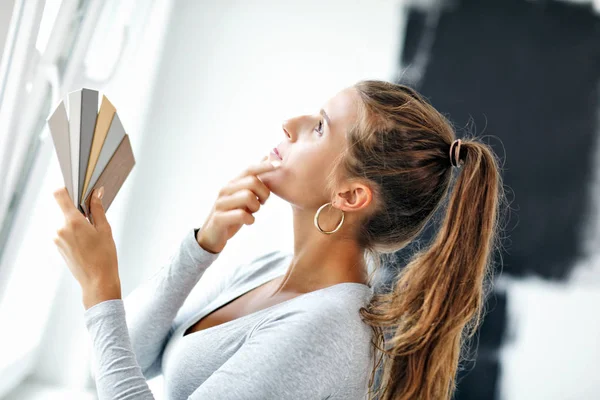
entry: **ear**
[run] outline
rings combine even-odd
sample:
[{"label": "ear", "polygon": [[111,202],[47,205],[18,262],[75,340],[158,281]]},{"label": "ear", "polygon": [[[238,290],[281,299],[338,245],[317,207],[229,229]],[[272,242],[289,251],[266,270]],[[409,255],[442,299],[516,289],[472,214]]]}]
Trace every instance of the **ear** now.
[{"label": "ear", "polygon": [[332,200],[335,207],[344,211],[355,212],[368,208],[373,199],[373,193],[371,189],[368,185],[359,182],[355,182],[337,191],[334,199]]}]

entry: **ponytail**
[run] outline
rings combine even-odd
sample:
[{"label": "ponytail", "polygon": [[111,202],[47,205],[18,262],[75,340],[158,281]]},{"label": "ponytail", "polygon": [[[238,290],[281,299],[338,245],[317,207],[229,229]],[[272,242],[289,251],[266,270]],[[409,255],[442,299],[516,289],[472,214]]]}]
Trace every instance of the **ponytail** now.
[{"label": "ponytail", "polygon": [[450,399],[456,388],[455,382],[462,348],[475,333],[483,314],[483,304],[490,288],[492,270],[490,266],[495,246],[499,205],[502,199],[501,182],[497,160],[488,146],[474,140],[462,140],[461,152],[464,156],[464,164],[456,172],[458,176],[452,189],[445,214],[437,235],[428,246],[417,252],[397,276],[393,290],[389,293],[375,294],[369,306],[360,310],[364,320],[374,328],[384,328],[387,340],[380,339],[380,343],[388,342],[386,348],[376,347],[387,356],[382,375],[381,400],[431,400]]}]

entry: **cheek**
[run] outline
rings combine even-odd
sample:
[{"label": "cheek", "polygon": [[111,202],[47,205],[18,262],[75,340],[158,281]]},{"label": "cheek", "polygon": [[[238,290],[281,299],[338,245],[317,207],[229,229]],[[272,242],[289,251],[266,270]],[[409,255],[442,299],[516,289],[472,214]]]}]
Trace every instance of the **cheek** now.
[{"label": "cheek", "polygon": [[290,175],[292,175],[294,179],[293,181],[297,186],[301,186],[306,189],[314,191],[324,187],[325,179],[331,168],[331,161],[327,158],[316,154],[304,157],[294,163],[290,167]]},{"label": "cheek", "polygon": [[296,204],[300,199],[309,200],[314,195],[318,196],[324,186],[324,181],[326,174],[325,166],[313,158],[310,160],[308,156],[296,157],[289,156],[279,169],[261,174],[261,180],[269,187],[272,192],[285,199]]},{"label": "cheek", "polygon": [[263,182],[277,195],[292,203],[305,205],[312,204],[316,201],[322,199],[327,177],[332,168],[335,155],[330,154],[322,143],[316,144],[297,145],[288,155],[279,169],[264,174]]}]

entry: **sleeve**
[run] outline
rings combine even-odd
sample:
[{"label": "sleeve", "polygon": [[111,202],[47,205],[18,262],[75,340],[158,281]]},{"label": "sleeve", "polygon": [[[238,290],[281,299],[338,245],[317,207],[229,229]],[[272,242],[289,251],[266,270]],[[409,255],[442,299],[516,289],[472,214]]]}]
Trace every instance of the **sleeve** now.
[{"label": "sleeve", "polygon": [[[196,236],[198,229],[190,229],[181,243],[178,251],[168,264],[152,278],[134,290],[125,300],[119,299],[108,300],[95,305],[84,311],[84,321],[91,336],[97,367],[95,373],[99,399],[117,399],[139,395],[138,399],[153,398],[145,380],[160,374],[160,359],[174,319],[183,302],[209,266],[217,259],[220,253],[214,254],[205,250],[197,243]],[[130,304],[126,312],[125,303]]]},{"label": "sleeve", "polygon": [[267,398],[286,399],[321,399],[328,398],[341,386],[345,385],[353,346],[351,329],[345,330],[348,321],[330,313],[326,315],[322,310],[314,310],[309,313],[305,310],[290,313],[266,322],[254,330],[241,348],[192,393],[188,400],[218,399],[223,400],[263,400]]},{"label": "sleeve", "polygon": [[[267,398],[287,399],[306,398],[328,398],[345,382],[353,348],[353,342],[343,322],[338,318],[324,315],[320,317],[302,311],[290,313],[267,322],[253,332],[242,347],[189,396],[188,400],[205,400],[217,398],[221,400],[263,400]],[[153,396],[132,351],[125,319],[125,311],[121,298],[98,303],[86,311],[86,325],[93,339],[94,351],[100,364],[96,380],[98,400],[154,400]]]},{"label": "sleeve", "polygon": [[85,324],[92,337],[93,347],[98,366],[95,378],[98,400],[113,400],[126,399],[130,400],[155,399],[143,375],[132,348],[125,318],[125,311],[122,299],[114,299],[101,302],[89,308],[85,313]]}]

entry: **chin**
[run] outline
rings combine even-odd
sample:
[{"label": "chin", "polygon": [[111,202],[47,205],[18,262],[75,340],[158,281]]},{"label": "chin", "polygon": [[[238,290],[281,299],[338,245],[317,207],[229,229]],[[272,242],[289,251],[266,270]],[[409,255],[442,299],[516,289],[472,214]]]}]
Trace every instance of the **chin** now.
[{"label": "chin", "polygon": [[[278,179],[278,177],[273,176],[272,173],[265,173],[261,174],[260,179],[267,187],[271,192],[271,194],[274,194],[279,196],[280,186],[280,179]],[[274,172],[276,171],[271,171]]]}]

